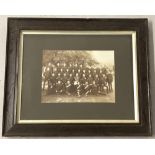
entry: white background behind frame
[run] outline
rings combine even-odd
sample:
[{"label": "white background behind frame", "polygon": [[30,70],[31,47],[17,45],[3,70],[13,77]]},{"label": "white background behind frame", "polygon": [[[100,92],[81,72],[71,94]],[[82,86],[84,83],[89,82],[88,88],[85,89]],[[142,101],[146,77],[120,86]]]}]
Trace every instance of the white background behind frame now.
[{"label": "white background behind frame", "polygon": [[[115,154],[124,155],[125,152],[127,155],[136,154],[141,154],[139,155],[148,154],[154,154],[154,140],[150,141],[143,139],[135,140],[126,140],[127,136],[121,140],[112,140],[118,137],[108,138],[108,140],[102,137],[103,138],[87,139],[53,139],[39,140],[35,141],[31,139],[25,140],[16,140],[8,141],[10,140],[2,141],[0,139],[0,153],[5,154],[15,154],[17,155],[22,153],[26,155],[31,151],[32,154],[42,155],[43,154],[48,154],[49,152],[57,154],[64,154],[71,155],[74,151],[74,155],[79,155],[79,153],[92,155],[97,154],[102,155],[106,153],[111,154]],[[150,56],[149,54],[150,62],[150,69],[151,91],[152,113],[153,135],[155,139],[155,60],[154,62],[155,52],[154,42],[155,34],[155,16],[150,16],[147,15],[143,16],[91,16],[98,18],[149,18],[149,46]],[[0,53],[0,93],[0,137],[1,139],[2,121],[3,102],[4,88],[4,80],[5,64],[6,44],[6,40],[7,18],[9,16],[0,16],[0,37]],[[133,4],[130,0],[130,5],[126,3],[122,3],[128,7],[126,8],[121,5],[116,1],[117,5],[112,5],[112,4],[111,0],[107,2],[112,6],[112,9],[114,13],[117,10],[122,13],[124,9],[125,14],[136,14],[140,9],[141,13],[139,14],[148,14],[154,10],[154,5],[148,2],[149,0],[145,3],[141,1],[134,1]],[[14,9],[20,8],[16,4],[13,6],[5,1],[6,5],[4,6],[9,6]],[[63,17],[61,16],[32,16],[34,17],[59,17]],[[25,11],[26,9],[28,14],[33,14],[31,10],[30,13],[25,6]],[[3,8],[3,14],[6,14],[5,8],[1,5]],[[99,8],[96,8],[97,12],[101,13]],[[17,17],[32,17],[30,16],[20,16],[16,16]],[[77,18],[74,16],[63,16],[67,17]],[[91,10],[91,14],[94,14],[92,8]],[[80,17],[89,17],[87,16],[77,16]],[[106,12],[109,9],[105,7]],[[150,7],[146,7],[148,3]],[[102,7],[102,11],[104,5],[100,5]],[[11,14],[9,11],[7,14]],[[39,10],[39,11],[41,15],[41,11]],[[53,147],[51,151],[51,146]]]},{"label": "white background behind frame", "polygon": [[[4,37],[0,37],[0,67],[1,65],[0,70],[0,108],[0,137],[2,137],[2,122],[3,106],[4,88],[4,83],[5,65],[6,46],[7,22],[7,17],[39,17],[37,18],[43,17],[43,16],[0,16],[0,34]],[[155,102],[155,66],[154,57],[155,53],[151,51],[155,51],[155,48],[153,42],[153,36],[155,39],[155,33],[152,32],[155,32],[155,16],[96,16],[96,18],[134,18],[148,18],[149,20],[149,44],[150,56],[149,54],[150,62],[150,74],[151,72],[150,79],[151,83],[150,87],[151,91],[151,103]],[[155,111],[155,103],[153,104],[152,104],[152,118],[153,134],[155,137],[155,114],[153,111]],[[58,16],[44,16],[44,17],[48,17],[53,18],[57,17]],[[88,16],[77,16],[79,19],[79,17],[84,18]],[[63,16],[64,17],[73,18],[73,16]],[[60,17],[62,18],[62,16]],[[75,16],[74,17],[75,19]]]}]

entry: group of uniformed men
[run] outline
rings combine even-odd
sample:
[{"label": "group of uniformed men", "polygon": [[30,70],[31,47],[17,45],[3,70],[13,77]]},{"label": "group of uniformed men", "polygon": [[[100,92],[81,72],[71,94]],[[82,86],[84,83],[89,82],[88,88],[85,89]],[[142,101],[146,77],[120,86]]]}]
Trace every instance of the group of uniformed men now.
[{"label": "group of uniformed men", "polygon": [[43,66],[42,71],[42,89],[46,91],[49,94],[54,94],[61,95],[59,94],[71,95],[75,95],[80,96],[84,95],[86,96],[90,94],[94,95],[105,94],[106,94],[112,91],[112,88],[113,76],[111,72],[108,68],[102,67],[104,68],[99,68],[87,67],[85,66],[87,65],[70,62],[66,63],[61,63],[59,62],[53,65],[50,61],[46,66]]}]

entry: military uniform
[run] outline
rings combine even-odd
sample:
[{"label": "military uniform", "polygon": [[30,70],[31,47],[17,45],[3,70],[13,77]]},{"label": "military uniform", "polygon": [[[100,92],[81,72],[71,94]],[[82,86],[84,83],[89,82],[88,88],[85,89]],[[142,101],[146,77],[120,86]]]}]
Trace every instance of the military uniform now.
[{"label": "military uniform", "polygon": [[96,76],[95,75],[94,80],[97,86],[97,92],[101,91],[100,90],[99,86],[100,82],[99,83],[99,78],[100,77]]},{"label": "military uniform", "polygon": [[65,87],[66,89],[65,85],[68,79],[67,75],[65,74],[64,76],[64,73],[62,79],[63,88],[63,92],[64,94],[66,90]]},{"label": "military uniform", "polygon": [[59,73],[56,78],[57,83],[59,81],[63,82],[62,81],[62,77],[60,73]]},{"label": "military uniform", "polygon": [[55,92],[56,81],[56,77],[55,74],[52,74],[50,80],[50,86],[49,93],[51,94],[55,94],[56,90]]},{"label": "military uniform", "polygon": [[111,73],[108,73],[107,76],[108,89],[110,91],[112,91],[113,87],[112,89],[113,76]]},{"label": "military uniform", "polygon": [[75,73],[79,72],[78,71],[78,67],[76,63],[74,67]]},{"label": "military uniform", "polygon": [[97,85],[96,84],[94,80],[93,83],[91,87],[91,94],[93,95],[97,95],[98,91]]},{"label": "military uniform", "polygon": [[71,73],[74,77],[76,73],[74,68],[73,68]]},{"label": "military uniform", "polygon": [[[105,93],[107,94],[108,92],[108,87],[105,74],[103,74],[103,78],[102,85]],[[105,91],[105,89],[106,89],[106,90]]]},{"label": "military uniform", "polygon": [[72,90],[72,86],[69,80],[65,83],[66,94],[69,95],[71,95]]},{"label": "military uniform", "polygon": [[65,74],[66,73],[68,76],[70,73],[69,68],[67,66]]},{"label": "military uniform", "polygon": [[87,80],[89,85],[92,85],[93,81],[93,80],[92,76],[89,76]]},{"label": "military uniform", "polygon": [[84,89],[83,87],[84,91],[84,94],[87,96],[91,91],[91,86],[87,83],[89,82],[85,82],[84,86],[83,84]]},{"label": "military uniform", "polygon": [[79,95],[79,90],[80,78],[78,73],[77,72],[74,78],[74,82],[73,86],[74,88],[74,92]]},{"label": "military uniform", "polygon": [[84,75],[80,78],[80,86],[81,84],[80,89],[80,95],[83,95],[85,93],[84,88],[84,84],[85,84],[87,79],[86,78]]},{"label": "military uniform", "polygon": [[60,73],[61,68],[60,63],[56,63],[58,64],[56,65],[58,73]]},{"label": "military uniform", "polygon": [[82,69],[78,67],[77,72],[79,75],[82,73]]},{"label": "military uniform", "polygon": [[96,73],[97,75],[96,69],[93,69],[92,71],[92,75],[95,79]]},{"label": "military uniform", "polygon": [[61,94],[63,91],[63,85],[61,81],[58,81],[56,84],[56,94]]},{"label": "military uniform", "polygon": [[107,74],[107,70],[105,67],[103,68],[102,69],[103,74]]},{"label": "military uniform", "polygon": [[69,64],[68,69],[69,69],[69,73],[72,73],[73,67],[71,64]]}]

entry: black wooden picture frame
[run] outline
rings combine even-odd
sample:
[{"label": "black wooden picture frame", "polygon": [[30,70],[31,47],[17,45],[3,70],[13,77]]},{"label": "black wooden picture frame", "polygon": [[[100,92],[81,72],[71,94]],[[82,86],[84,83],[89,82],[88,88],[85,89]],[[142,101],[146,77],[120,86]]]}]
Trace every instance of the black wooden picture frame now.
[{"label": "black wooden picture frame", "polygon": [[[148,19],[101,19],[89,18],[85,19],[79,18],[76,19],[70,18],[8,18],[7,37],[6,62],[5,85],[4,109],[3,118],[3,136],[29,136],[33,137],[56,136],[116,136],[150,136],[151,134],[150,102],[149,71],[149,61],[148,38]],[[102,31],[132,31],[136,32],[137,65],[138,85],[138,94],[139,116],[139,122],[137,123],[90,123],[51,123],[18,123],[17,120],[16,102],[17,100],[17,89],[19,56],[20,36],[20,32],[23,30],[29,30],[60,31]]]}]

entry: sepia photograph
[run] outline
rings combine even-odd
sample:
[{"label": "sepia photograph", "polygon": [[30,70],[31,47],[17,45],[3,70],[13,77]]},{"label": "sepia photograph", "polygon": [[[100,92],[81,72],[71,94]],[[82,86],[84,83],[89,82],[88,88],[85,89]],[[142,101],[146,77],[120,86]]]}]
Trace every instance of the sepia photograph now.
[{"label": "sepia photograph", "polygon": [[41,97],[41,102],[44,103],[115,103],[115,73],[114,50],[53,50],[47,49],[49,50],[43,50],[42,55],[42,77],[41,90],[42,88]]}]

